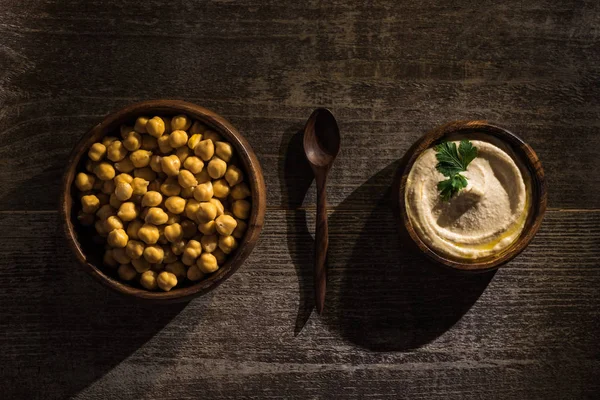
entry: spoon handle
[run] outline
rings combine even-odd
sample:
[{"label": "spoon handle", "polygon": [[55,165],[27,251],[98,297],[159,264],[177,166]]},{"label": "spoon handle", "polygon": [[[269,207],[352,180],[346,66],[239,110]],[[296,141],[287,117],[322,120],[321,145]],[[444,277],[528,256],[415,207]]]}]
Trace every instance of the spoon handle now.
[{"label": "spoon handle", "polygon": [[315,257],[314,274],[315,296],[315,302],[317,311],[320,315],[324,308],[325,301],[327,274],[326,267],[326,262],[328,247],[328,228],[327,207],[326,184],[327,177],[325,173],[316,177],[317,201],[316,229],[315,238]]}]

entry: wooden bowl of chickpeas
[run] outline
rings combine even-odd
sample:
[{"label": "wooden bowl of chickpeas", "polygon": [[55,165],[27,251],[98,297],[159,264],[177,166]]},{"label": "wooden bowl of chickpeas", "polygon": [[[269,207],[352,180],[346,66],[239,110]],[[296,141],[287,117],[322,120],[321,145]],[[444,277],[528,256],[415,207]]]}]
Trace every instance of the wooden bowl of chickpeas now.
[{"label": "wooden bowl of chickpeas", "polygon": [[134,104],[109,115],[82,138],[72,151],[64,177],[61,210],[67,240],[77,259],[86,271],[103,284],[119,292],[138,298],[163,302],[188,300],[212,290],[236,271],[252,251],[264,223],[266,204],[266,191],[261,167],[250,145],[232,125],[214,112],[190,103],[174,100],[153,100]]}]

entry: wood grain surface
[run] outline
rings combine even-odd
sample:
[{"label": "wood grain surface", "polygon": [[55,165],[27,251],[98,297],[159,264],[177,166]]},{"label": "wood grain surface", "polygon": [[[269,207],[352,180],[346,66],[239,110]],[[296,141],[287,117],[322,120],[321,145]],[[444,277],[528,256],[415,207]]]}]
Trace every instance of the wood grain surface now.
[{"label": "wood grain surface", "polygon": [[[393,0],[357,1],[111,1],[0,0],[0,321],[0,398],[158,399],[231,398],[594,399],[600,395],[600,175],[596,164],[600,140],[600,3],[581,0],[480,1]],[[73,144],[108,113],[136,101],[157,98],[184,99],[216,111],[236,126],[252,145],[262,165],[268,190],[266,224],[255,250],[236,274],[209,295],[185,304],[163,306],[134,304],[104,288],[79,270],[59,232],[58,204],[61,175]],[[519,134],[540,155],[547,177],[549,210],[537,236],[523,253],[495,273],[467,277],[436,269],[397,243],[396,224],[389,208],[389,189],[398,160],[416,139],[439,124],[456,119],[485,119]],[[312,311],[312,250],[315,213],[314,183],[303,157],[301,130],[312,110],[321,105],[332,110],[339,123],[343,146],[329,177],[329,276],[326,311],[320,318]]]}]

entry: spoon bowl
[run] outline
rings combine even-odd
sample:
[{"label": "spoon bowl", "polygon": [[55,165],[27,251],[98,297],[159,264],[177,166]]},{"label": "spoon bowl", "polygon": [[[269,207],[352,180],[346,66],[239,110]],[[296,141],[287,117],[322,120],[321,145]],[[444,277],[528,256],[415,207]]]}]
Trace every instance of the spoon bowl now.
[{"label": "spoon bowl", "polygon": [[306,156],[309,162],[313,168],[327,168],[331,166],[336,157],[339,152],[340,146],[340,137],[338,125],[332,113],[328,109],[320,108],[313,112],[307,122],[303,139]]}]

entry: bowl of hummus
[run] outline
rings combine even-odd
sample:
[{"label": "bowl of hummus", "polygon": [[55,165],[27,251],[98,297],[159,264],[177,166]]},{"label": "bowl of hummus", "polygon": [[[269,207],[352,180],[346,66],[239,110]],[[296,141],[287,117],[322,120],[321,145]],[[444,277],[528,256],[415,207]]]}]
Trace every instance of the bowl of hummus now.
[{"label": "bowl of hummus", "polygon": [[508,262],[524,250],[536,233],[541,223],[545,212],[547,199],[544,172],[538,157],[531,147],[518,137],[505,129],[480,121],[455,121],[442,126],[426,134],[415,143],[404,157],[399,173],[398,203],[403,227],[410,238],[425,255],[442,265],[456,269],[470,271],[484,271],[494,269]]}]

